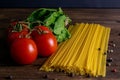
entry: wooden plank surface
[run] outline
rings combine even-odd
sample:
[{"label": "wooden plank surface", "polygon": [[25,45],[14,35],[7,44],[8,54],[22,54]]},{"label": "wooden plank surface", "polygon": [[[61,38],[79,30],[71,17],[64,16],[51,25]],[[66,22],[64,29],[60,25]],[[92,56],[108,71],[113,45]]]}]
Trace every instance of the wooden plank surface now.
[{"label": "wooden plank surface", "polygon": [[[5,37],[5,31],[6,29],[9,25],[10,20],[14,19],[18,19],[23,20],[33,11],[37,9],[34,8],[0,8],[0,80],[11,80],[8,78],[12,77],[12,80],[53,80],[56,78],[60,80],[89,80],[93,79],[98,80],[119,80],[120,78],[120,50],[119,52],[120,46],[120,9],[89,9],[71,8],[65,8],[63,9],[66,14],[72,19],[72,24],[79,22],[94,23],[98,23],[105,26],[110,27],[111,27],[110,41],[113,41],[116,45],[116,47],[115,48],[111,47],[109,48],[114,50],[114,52],[110,54],[108,54],[108,58],[111,57],[113,58],[113,61],[111,66],[107,67],[107,76],[104,78],[87,78],[80,76],[70,77],[65,74],[61,73],[52,72],[46,73],[47,72],[42,72],[38,70],[40,67],[44,62],[47,58],[38,58],[37,61],[30,65],[21,66],[14,64],[12,60],[10,59],[9,52],[6,46]],[[42,77],[47,74],[48,74],[48,79],[43,79]],[[113,69],[117,69],[117,72],[114,73],[110,71]]]}]

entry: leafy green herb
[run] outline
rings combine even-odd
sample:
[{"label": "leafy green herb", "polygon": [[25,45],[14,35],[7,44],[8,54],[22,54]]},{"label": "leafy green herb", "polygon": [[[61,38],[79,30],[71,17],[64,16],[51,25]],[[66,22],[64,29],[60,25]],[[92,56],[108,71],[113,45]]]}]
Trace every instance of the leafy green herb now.
[{"label": "leafy green herb", "polygon": [[58,42],[61,42],[69,38],[71,37],[69,36],[71,36],[66,27],[66,25],[70,23],[71,21],[71,19],[67,16],[66,16],[61,8],[55,9],[44,8],[40,8],[40,9],[33,11],[30,16],[27,16],[29,17],[25,20],[28,22],[30,22],[30,28],[32,29],[33,28],[37,25],[43,25],[49,28],[50,28],[50,31],[51,29],[53,33],[56,37]]}]

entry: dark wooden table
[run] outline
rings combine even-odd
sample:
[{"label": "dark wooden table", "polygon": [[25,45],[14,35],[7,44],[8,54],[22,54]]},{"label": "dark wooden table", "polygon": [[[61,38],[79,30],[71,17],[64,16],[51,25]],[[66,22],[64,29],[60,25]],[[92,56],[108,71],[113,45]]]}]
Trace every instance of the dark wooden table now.
[{"label": "dark wooden table", "polygon": [[[65,8],[63,9],[66,14],[72,19],[72,24],[79,22],[92,23],[98,23],[105,26],[110,27],[111,27],[110,41],[113,41],[116,45],[116,47],[110,47],[109,49],[115,50],[114,51],[113,53],[109,53],[107,57],[112,57],[113,59],[112,65],[108,67],[107,68],[107,74],[105,78],[85,78],[80,76],[70,77],[62,73],[51,72],[47,73],[46,72],[42,72],[38,70],[42,64],[47,58],[38,58],[37,61],[30,65],[21,66],[14,64],[12,60],[10,59],[9,52],[6,46],[5,37],[5,31],[8,26],[11,19],[19,19],[24,20],[32,11],[37,10],[34,8],[0,8],[0,80],[56,80],[55,78],[62,80],[89,80],[93,79],[100,80],[119,80],[120,78],[120,9],[85,9],[75,8],[69,9],[71,8]],[[43,79],[42,77],[47,74],[48,74],[48,79]],[[117,69],[117,72],[111,72],[112,69]],[[11,78],[13,79],[10,79]]]}]

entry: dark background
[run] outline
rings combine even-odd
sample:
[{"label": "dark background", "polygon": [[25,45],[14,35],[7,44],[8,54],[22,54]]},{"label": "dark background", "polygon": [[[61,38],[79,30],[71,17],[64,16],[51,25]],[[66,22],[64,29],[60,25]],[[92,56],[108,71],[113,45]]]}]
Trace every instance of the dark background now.
[{"label": "dark background", "polygon": [[69,8],[73,7],[86,8],[120,8],[120,0],[0,0],[0,7],[28,7],[26,8],[31,7],[37,7],[35,8],[42,7],[68,7],[66,8],[71,7]]}]

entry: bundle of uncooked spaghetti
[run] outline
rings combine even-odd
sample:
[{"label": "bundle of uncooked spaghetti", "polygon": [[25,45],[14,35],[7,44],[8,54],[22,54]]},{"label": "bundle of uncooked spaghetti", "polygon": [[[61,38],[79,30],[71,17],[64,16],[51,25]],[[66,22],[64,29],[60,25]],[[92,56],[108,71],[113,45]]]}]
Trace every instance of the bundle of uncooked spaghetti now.
[{"label": "bundle of uncooked spaghetti", "polygon": [[47,71],[64,71],[66,73],[72,73],[78,75],[88,75],[96,77],[100,76],[105,77],[106,75],[106,60],[107,54],[108,44],[110,33],[110,28],[103,26],[99,24],[77,23],[74,25],[70,25],[68,29],[69,30],[71,34],[71,38],[67,40],[62,43],[60,43],[57,51],[47,59],[47,61],[41,66],[40,70]]}]

